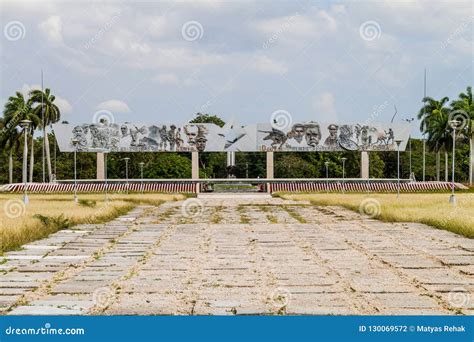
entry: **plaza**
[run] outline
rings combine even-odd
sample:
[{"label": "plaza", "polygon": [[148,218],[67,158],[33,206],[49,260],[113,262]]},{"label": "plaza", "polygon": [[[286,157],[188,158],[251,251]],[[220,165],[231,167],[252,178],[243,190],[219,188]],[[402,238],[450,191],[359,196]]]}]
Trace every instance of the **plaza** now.
[{"label": "plaza", "polygon": [[184,200],[167,202],[159,206],[139,206],[128,213],[104,224],[85,224],[53,234],[47,238],[25,245],[22,250],[5,253],[2,271],[0,304],[4,314],[17,315],[92,315],[279,315],[283,314],[314,315],[437,315],[473,314],[474,240],[417,223],[386,223],[340,207],[312,205],[308,202],[274,198],[264,194],[226,195],[222,194]]}]

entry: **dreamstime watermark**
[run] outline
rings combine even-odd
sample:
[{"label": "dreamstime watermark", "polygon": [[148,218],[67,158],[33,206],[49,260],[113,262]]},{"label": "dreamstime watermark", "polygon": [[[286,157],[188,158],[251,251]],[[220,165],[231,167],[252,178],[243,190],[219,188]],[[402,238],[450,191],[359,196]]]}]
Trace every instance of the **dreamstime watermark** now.
[{"label": "dreamstime watermark", "polygon": [[10,326],[5,329],[5,335],[85,335],[85,328],[56,328],[52,327],[50,323],[45,323],[44,326],[38,328],[24,327],[14,327]]},{"label": "dreamstime watermark", "polygon": [[273,306],[277,308],[281,308],[286,307],[288,306],[291,300],[291,293],[288,289],[280,287],[278,287],[271,292],[268,297],[269,303]]},{"label": "dreamstime watermark", "polygon": [[92,122],[95,124],[110,124],[108,125],[115,123],[115,119],[114,114],[110,111],[102,109],[94,113]]},{"label": "dreamstime watermark", "polygon": [[365,215],[371,218],[375,218],[379,216],[381,212],[381,205],[379,201],[373,198],[367,198],[362,201],[359,206],[359,212],[363,215]]},{"label": "dreamstime watermark", "polygon": [[13,199],[15,200],[9,200],[5,202],[4,207],[4,211],[7,217],[11,219],[12,219],[18,218],[22,216],[26,213],[26,206],[24,202],[18,199]]},{"label": "dreamstime watermark", "polygon": [[373,105],[371,114],[364,123],[366,125],[376,122],[376,121],[383,111],[387,108],[388,104],[389,104],[387,100],[385,100],[382,104],[378,105]]},{"label": "dreamstime watermark", "polygon": [[468,114],[463,110],[453,110],[449,115],[448,121],[457,121],[458,123],[456,127],[457,130],[462,130],[466,127],[469,127],[470,122],[470,118]]},{"label": "dreamstime watermark", "polygon": [[85,44],[84,45],[84,49],[87,50],[101,39],[105,33],[111,29],[118,21],[121,17],[122,13],[120,11],[118,14],[114,16],[99,29],[89,41]]},{"label": "dreamstime watermark", "polygon": [[201,23],[197,21],[189,21],[184,24],[183,24],[181,32],[182,33],[182,37],[187,41],[195,41],[200,39],[203,37],[204,31],[203,27]]},{"label": "dreamstime watermark", "polygon": [[262,47],[263,49],[267,49],[268,48],[278,40],[285,32],[289,30],[295,20],[299,15],[298,11],[295,14],[288,17],[278,30],[277,30],[263,43]]},{"label": "dreamstime watermark", "polygon": [[362,39],[366,40],[367,41],[372,41],[381,37],[382,31],[380,26],[378,22],[370,20],[371,21],[366,21],[360,25],[359,29],[359,33]]},{"label": "dreamstime watermark", "polygon": [[271,114],[270,122],[273,129],[283,130],[289,128],[292,124],[292,116],[289,112],[285,110],[280,109],[275,111]]},{"label": "dreamstime watermark", "polygon": [[94,305],[100,308],[104,308],[110,305],[112,302],[115,296],[115,292],[111,287],[105,286],[107,287],[102,287],[98,288],[93,292],[92,297]]},{"label": "dreamstime watermark", "polygon": [[197,217],[203,214],[204,210],[204,205],[201,200],[200,200],[196,198],[191,198],[184,201],[181,207],[181,211],[183,216],[188,218],[193,217]]},{"label": "dreamstime watermark", "polygon": [[452,307],[459,308],[466,308],[468,305],[470,301],[470,294],[465,288],[461,287],[456,287],[458,288],[453,288],[448,294],[448,302]]},{"label": "dreamstime watermark", "polygon": [[26,30],[24,25],[22,22],[18,21],[9,21],[4,27],[4,35],[8,41],[17,41],[21,39],[24,39],[26,34]]},{"label": "dreamstime watermark", "polygon": [[205,103],[200,106],[197,106],[196,109],[199,113],[206,113],[211,106],[212,106],[212,102],[211,100],[207,100]]},{"label": "dreamstime watermark", "polygon": [[468,17],[463,19],[457,27],[452,31],[451,31],[449,36],[441,45],[441,50],[443,50],[447,48],[457,37],[464,33],[469,26],[469,22],[473,20],[474,20],[474,16],[470,16]]}]

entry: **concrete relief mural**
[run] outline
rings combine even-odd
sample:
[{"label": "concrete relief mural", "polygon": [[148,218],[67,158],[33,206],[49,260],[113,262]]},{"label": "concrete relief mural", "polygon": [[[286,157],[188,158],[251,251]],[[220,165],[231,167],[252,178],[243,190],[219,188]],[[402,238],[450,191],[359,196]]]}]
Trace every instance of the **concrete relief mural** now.
[{"label": "concrete relief mural", "polygon": [[392,125],[362,124],[332,124],[313,122],[301,122],[293,124],[290,128],[282,129],[273,128],[271,124],[259,124],[257,127],[257,150],[260,151],[394,151],[398,149],[395,142],[396,139],[404,140],[399,148],[404,151],[409,135],[409,128],[406,124]]},{"label": "concrete relief mural", "polygon": [[222,127],[212,124],[140,124],[136,123],[110,124],[54,124],[53,128],[61,151],[74,151],[74,140],[78,152],[98,152],[104,150],[114,152],[187,152],[266,151],[393,151],[397,149],[395,139],[403,140],[400,149],[404,151],[409,135],[409,128],[408,124],[389,125],[367,124],[329,124],[309,121],[296,123],[285,129],[275,129],[270,123],[264,124],[242,126],[231,122]]}]

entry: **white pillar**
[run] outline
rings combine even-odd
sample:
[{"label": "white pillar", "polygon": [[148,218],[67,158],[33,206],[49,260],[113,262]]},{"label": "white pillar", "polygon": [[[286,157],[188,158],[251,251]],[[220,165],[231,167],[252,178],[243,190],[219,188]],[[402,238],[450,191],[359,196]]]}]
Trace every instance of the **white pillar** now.
[{"label": "white pillar", "polygon": [[235,153],[234,151],[231,151],[227,152],[227,165],[225,166],[234,166],[235,164]]},{"label": "white pillar", "polygon": [[96,179],[99,180],[104,180],[105,178],[105,164],[104,153],[97,153],[96,172]]},{"label": "white pillar", "polygon": [[274,177],[274,152],[266,152],[266,178],[269,179],[273,179]]},{"label": "white pillar", "polygon": [[[266,178],[269,179],[273,179],[274,177],[274,152],[266,152]],[[267,192],[271,194],[270,183],[267,183]]]},{"label": "white pillar", "polygon": [[194,180],[199,179],[199,152],[192,152],[192,179]]},{"label": "white pillar", "polygon": [[[199,178],[199,152],[191,152],[192,156],[192,179],[194,180],[198,180]],[[195,184],[196,188],[196,193],[199,193],[200,191],[200,187],[199,183],[197,183]]]},{"label": "white pillar", "polygon": [[364,179],[368,179],[369,177],[369,156],[368,152],[364,151],[362,151],[361,154],[361,161],[360,168],[361,166],[360,173],[360,178]]}]

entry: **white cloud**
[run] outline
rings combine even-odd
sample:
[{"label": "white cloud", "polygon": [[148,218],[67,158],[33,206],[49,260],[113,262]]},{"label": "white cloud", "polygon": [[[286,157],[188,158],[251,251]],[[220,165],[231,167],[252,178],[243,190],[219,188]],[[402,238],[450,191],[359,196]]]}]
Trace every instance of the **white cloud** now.
[{"label": "white cloud", "polygon": [[252,64],[252,66],[254,69],[264,73],[276,74],[280,74],[280,75],[288,73],[288,69],[286,65],[282,63],[273,60],[266,56],[259,56],[257,57],[256,57]]},{"label": "white cloud", "polygon": [[[330,12],[323,10],[316,10],[305,12],[296,12],[290,15],[272,18],[257,20],[253,25],[257,31],[270,40],[281,40],[287,43],[294,43],[296,39],[307,38],[311,39],[320,38],[328,34],[336,31],[338,27],[338,21]],[[330,10],[338,14],[344,14],[340,7],[334,7]]]},{"label": "white cloud", "polygon": [[[56,95],[54,92],[52,92],[55,97],[55,101],[54,102],[58,107],[59,108],[61,113],[64,114],[71,113],[72,111],[72,105],[66,99]],[[29,96],[29,94],[31,90],[41,90],[41,86],[37,84],[30,85],[28,84],[23,84],[20,91],[27,99]]]},{"label": "white cloud", "polygon": [[176,85],[180,83],[179,78],[174,74],[170,73],[166,73],[164,74],[159,74],[154,77],[153,80],[161,84],[169,84]]},{"label": "white cloud", "polygon": [[56,15],[52,16],[51,16],[46,20],[40,23],[39,26],[40,29],[46,36],[49,41],[55,44],[59,44],[63,42],[62,29],[62,21],[60,17]]},{"label": "white cloud", "polygon": [[[182,107],[178,111],[175,101],[158,101],[159,109],[172,115],[182,115],[182,108],[194,108],[212,98],[214,110],[224,115],[243,102],[247,105],[239,107],[245,120],[254,120],[253,114],[263,106],[281,100],[281,106],[295,106],[294,112],[307,113],[313,108],[328,120],[338,113],[365,117],[365,112],[371,109],[375,98],[391,92],[400,99],[398,105],[410,112],[417,112],[419,105],[419,90],[423,67],[428,67],[428,77],[438,84],[449,84],[459,73],[465,78],[456,80],[457,90],[445,95],[455,96],[463,89],[472,70],[472,38],[469,33],[472,26],[471,1],[458,1],[454,7],[449,1],[439,2],[413,1],[343,3],[337,4],[279,2],[269,7],[257,1],[159,2],[150,3],[114,2],[69,2],[46,0],[36,7],[23,0],[0,2],[3,17],[21,20],[27,31],[24,43],[3,50],[1,61],[13,75],[19,64],[24,70],[23,75],[34,75],[40,62],[45,70],[56,70],[63,94],[81,94],[81,107],[92,105],[86,110],[91,111],[99,101],[116,97],[108,85],[109,80],[103,75],[114,75],[113,80],[123,92],[132,91],[141,81],[140,92],[134,92],[134,112],[146,118],[150,98],[172,86],[173,94]],[[182,24],[190,20],[199,20],[205,31],[203,38],[194,42],[184,41],[181,32]],[[381,25],[381,38],[366,42],[359,36],[359,26],[370,19]],[[8,73],[4,73],[0,97],[7,98],[22,84]],[[350,106],[344,99],[356,89],[359,107]],[[249,92],[259,94],[258,101],[247,101]],[[292,92],[292,88],[314,94],[301,99],[301,92]],[[276,99],[269,94],[285,93],[285,99]],[[117,103],[106,103],[107,108],[117,109]],[[129,111],[128,105],[118,105],[120,111]],[[278,75],[286,75],[282,82],[274,82]],[[62,105],[64,113],[70,110],[67,105]],[[34,77],[22,82],[34,82]],[[334,101],[337,88],[337,107]]]},{"label": "white cloud", "polygon": [[326,92],[321,93],[318,97],[313,98],[313,108],[316,112],[316,120],[324,122],[337,122],[337,111],[335,107],[335,100],[334,95],[330,92]]},{"label": "white cloud", "polygon": [[55,103],[59,108],[62,114],[67,114],[72,112],[72,105],[65,99],[60,97],[56,97],[55,102]]},{"label": "white cloud", "polygon": [[119,100],[114,99],[110,99],[112,100],[105,101],[99,104],[96,108],[97,109],[107,110],[112,112],[115,113],[129,113],[130,109],[128,105],[124,102]]},{"label": "white cloud", "polygon": [[20,91],[25,96],[23,97],[28,98],[31,90],[40,90],[41,88],[41,86],[36,84],[31,85],[27,84],[23,84]]}]

